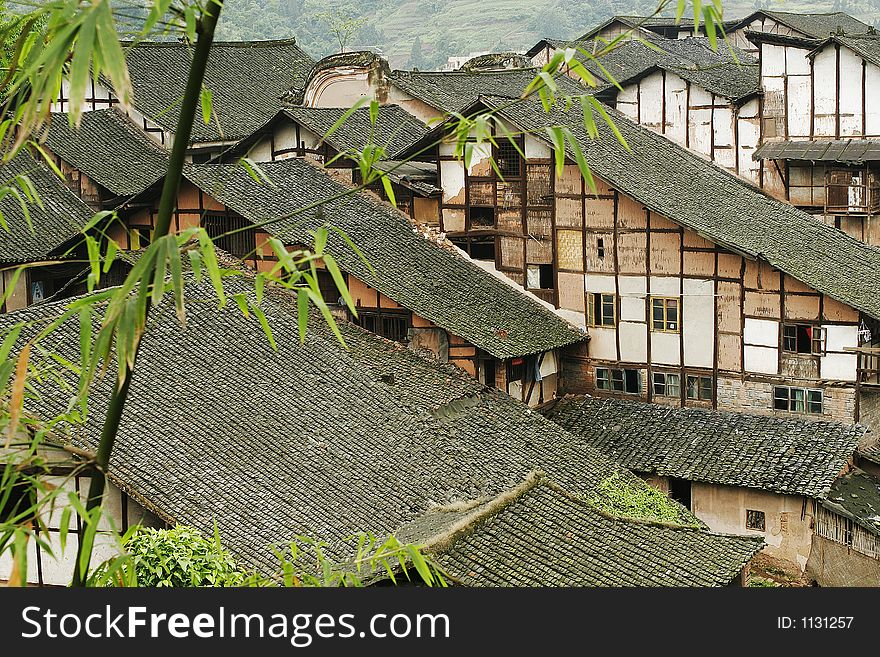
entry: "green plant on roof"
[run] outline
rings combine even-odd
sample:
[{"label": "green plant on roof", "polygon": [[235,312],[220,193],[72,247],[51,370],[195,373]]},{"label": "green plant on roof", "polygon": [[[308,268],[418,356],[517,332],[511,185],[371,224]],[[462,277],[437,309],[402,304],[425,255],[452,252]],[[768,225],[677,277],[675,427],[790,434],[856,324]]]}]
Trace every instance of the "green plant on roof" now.
[{"label": "green plant on roof", "polygon": [[648,486],[635,486],[616,473],[602,481],[597,487],[595,494],[591,501],[598,509],[614,516],[640,520],[647,520],[670,523],[689,523],[680,506],[661,491]]}]

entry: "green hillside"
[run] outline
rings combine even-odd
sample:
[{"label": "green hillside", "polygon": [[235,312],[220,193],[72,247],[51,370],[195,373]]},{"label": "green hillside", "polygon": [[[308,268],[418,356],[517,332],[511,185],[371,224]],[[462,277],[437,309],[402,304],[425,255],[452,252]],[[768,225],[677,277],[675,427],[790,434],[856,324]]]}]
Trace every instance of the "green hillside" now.
[{"label": "green hillside", "polygon": [[[654,0],[448,0],[432,2],[420,0],[226,0],[220,35],[226,39],[252,39],[296,36],[300,45],[317,58],[339,50],[339,45],[330,33],[329,24],[347,16],[363,22],[348,43],[348,49],[365,47],[382,52],[394,67],[418,66],[424,69],[442,66],[448,56],[480,51],[525,50],[543,36],[563,38],[576,36],[614,14],[648,13],[656,6]],[[724,3],[726,18],[745,16],[760,5],[783,11],[846,11],[871,24],[880,16],[880,0],[821,2],[750,0],[730,0]]]}]

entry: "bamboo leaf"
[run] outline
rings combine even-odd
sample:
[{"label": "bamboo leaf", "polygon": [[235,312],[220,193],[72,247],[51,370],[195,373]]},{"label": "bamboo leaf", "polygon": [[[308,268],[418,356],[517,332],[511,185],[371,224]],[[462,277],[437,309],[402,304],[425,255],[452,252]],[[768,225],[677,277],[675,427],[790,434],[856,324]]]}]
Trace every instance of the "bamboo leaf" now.
[{"label": "bamboo leaf", "polygon": [[211,90],[203,86],[200,96],[202,115],[203,120],[206,125],[210,124],[213,111],[213,96]]},{"label": "bamboo leaf", "polygon": [[116,254],[119,248],[118,244],[112,239],[108,238],[107,251],[104,258],[103,273],[108,273],[114,262]]},{"label": "bamboo leaf", "polygon": [[265,315],[261,308],[255,304],[251,304],[251,310],[258,319],[266,335],[273,350],[277,352],[278,350],[274,337]]},{"label": "bamboo leaf", "polygon": [[202,250],[202,257],[205,268],[219,301],[219,307],[225,307],[226,301],[226,297],[215,249],[212,241],[206,231],[202,230],[199,234],[199,243]]},{"label": "bamboo leaf", "polygon": [[132,96],[132,87],[125,56],[119,41],[109,2],[98,2],[96,8],[96,54],[100,57],[103,71],[111,81],[114,92],[122,105],[127,108],[131,104]]},{"label": "bamboo leaf", "polygon": [[567,134],[568,142],[575,157],[576,162],[583,177],[593,194],[596,194],[597,190],[591,171],[577,140],[569,131]]},{"label": "bamboo leaf", "polygon": [[8,449],[16,434],[22,409],[26,380],[28,361],[31,347],[30,343],[26,343],[19,354],[16,364],[15,377],[13,382],[11,398],[9,405],[9,409],[10,415],[8,423],[7,439],[4,448]]},{"label": "bamboo leaf", "polygon": [[392,185],[390,180],[384,172],[380,177],[385,192],[388,199],[390,203],[396,207],[396,200]]},{"label": "bamboo leaf", "polygon": [[335,260],[330,254],[326,254],[323,259],[324,264],[328,272],[330,273],[339,292],[346,305],[355,317],[357,317],[357,313],[354,301],[348,288],[347,283]]},{"label": "bamboo leaf", "polygon": [[239,293],[232,296],[238,307],[241,311],[245,318],[249,318],[249,312],[247,299],[243,293]]},{"label": "bamboo leaf", "polygon": [[80,121],[83,102],[86,96],[86,85],[89,80],[98,14],[97,10],[93,8],[86,12],[77,34],[77,39],[73,49],[73,55],[70,66],[69,77],[70,90],[69,95],[70,102],[69,119],[71,126],[78,126]]},{"label": "bamboo leaf", "polygon": [[626,150],[631,152],[631,148],[614,122],[608,114],[603,104],[590,95],[589,100],[592,105],[600,114],[606,123],[612,131],[620,144],[624,146]]},{"label": "bamboo leaf", "polygon": [[544,129],[549,136],[552,142],[554,153],[557,177],[563,176],[565,161],[565,156],[564,135],[560,126],[549,126]]},{"label": "bamboo leaf", "polygon": [[169,244],[168,253],[170,265],[172,289],[174,294],[176,314],[179,322],[184,326],[186,323],[186,318],[184,302],[184,283],[180,253],[176,240],[172,237]]},{"label": "bamboo leaf", "polygon": [[310,300],[320,311],[323,317],[336,338],[343,347],[348,348],[332,314],[320,295],[316,293],[312,290],[307,288],[302,288],[306,290]]}]

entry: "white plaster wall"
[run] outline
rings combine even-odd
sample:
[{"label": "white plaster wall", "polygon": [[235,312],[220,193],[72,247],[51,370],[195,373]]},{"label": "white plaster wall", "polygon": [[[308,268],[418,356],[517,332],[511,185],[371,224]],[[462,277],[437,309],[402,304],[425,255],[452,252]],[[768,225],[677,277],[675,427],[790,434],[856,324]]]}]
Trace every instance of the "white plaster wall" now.
[{"label": "white plaster wall", "polygon": [[680,365],[680,335],[676,333],[653,332],[653,330],[650,335],[651,343],[651,362],[655,364],[672,365]]},{"label": "white plaster wall", "polygon": [[[643,363],[647,362],[647,324],[623,321],[619,321],[618,328],[620,335],[620,361],[629,362]],[[643,313],[644,316],[644,305],[642,305]]]},{"label": "white plaster wall", "polygon": [[714,285],[711,280],[683,279],[682,317],[682,335],[684,350],[684,365],[692,367],[700,367],[709,368],[713,367],[715,324],[714,299]]},{"label": "white plaster wall", "polygon": [[642,79],[639,84],[640,123],[646,127],[656,132],[662,132],[663,84],[663,76],[661,71],[655,71]]},{"label": "white plaster wall", "polygon": [[440,178],[443,190],[443,199],[444,203],[461,194],[461,203],[464,203],[464,197],[463,193],[465,182],[464,162],[458,161],[443,160],[439,162]]},{"label": "white plaster wall", "polygon": [[539,158],[540,159],[549,159],[553,157],[553,152],[550,146],[545,142],[527,134],[524,139],[524,151],[527,159]]},{"label": "white plaster wall", "polygon": [[[616,294],[615,275],[589,274],[585,274],[585,291],[588,293],[599,293]],[[622,276],[621,281],[624,280]]]},{"label": "white plaster wall", "polygon": [[880,67],[868,62],[865,69],[866,109],[866,134],[870,136],[876,136],[880,135]]},{"label": "white plaster wall", "polygon": [[347,67],[323,71],[310,81],[304,93],[304,105],[312,107],[330,107],[347,108],[353,106],[361,97],[372,97],[373,93],[368,80],[368,74],[366,70]]},{"label": "white plaster wall", "polygon": [[615,329],[602,327],[590,327],[588,330],[590,336],[589,347],[589,353],[591,358],[603,360],[617,360],[616,335]]},{"label": "white plaster wall", "polygon": [[760,129],[758,115],[758,99],[752,99],[745,103],[739,108],[737,122],[737,147],[739,151],[738,159],[740,175],[756,183],[759,179],[760,163],[752,159],[752,155],[760,140]]},{"label": "white plaster wall", "polygon": [[862,63],[862,59],[848,48],[840,47],[840,133],[841,138],[849,136],[862,135]]},{"label": "white plaster wall", "polygon": [[666,100],[666,115],[665,132],[666,136],[682,146],[686,143],[687,136],[687,84],[680,76],[667,72],[665,96]]},{"label": "white plaster wall", "polygon": [[814,137],[835,137],[835,122],[836,104],[835,100],[836,88],[836,59],[835,48],[826,48],[818,53],[813,59],[815,85],[814,92]]},{"label": "white plaster wall", "polygon": [[744,324],[744,334],[743,332],[744,343],[750,345],[757,345],[773,347],[778,347],[779,341],[779,322],[771,320],[762,320],[750,318],[746,318]]}]

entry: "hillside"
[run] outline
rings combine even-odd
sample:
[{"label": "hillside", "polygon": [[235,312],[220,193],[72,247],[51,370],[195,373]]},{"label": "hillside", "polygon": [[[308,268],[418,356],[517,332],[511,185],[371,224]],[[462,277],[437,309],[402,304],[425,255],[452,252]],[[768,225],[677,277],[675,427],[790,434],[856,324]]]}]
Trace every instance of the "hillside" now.
[{"label": "hillside", "polygon": [[[221,24],[220,37],[226,39],[254,39],[296,36],[300,45],[317,58],[339,50],[339,44],[330,33],[329,22],[343,23],[347,17],[362,22],[349,41],[347,49],[364,48],[381,51],[395,67],[439,68],[449,56],[479,51],[525,50],[545,35],[562,38],[575,37],[614,14],[649,13],[656,5],[654,0],[595,0],[572,3],[565,0],[447,0],[433,3],[422,0],[234,0],[227,0]],[[879,14],[880,0],[806,2],[799,0],[776,1],[760,0],[729,0],[724,3],[726,18],[746,16],[759,4],[783,11],[845,11],[873,25]]]}]

